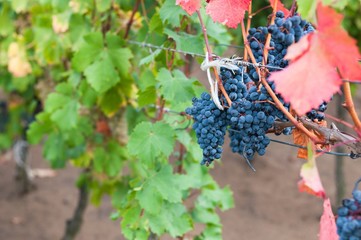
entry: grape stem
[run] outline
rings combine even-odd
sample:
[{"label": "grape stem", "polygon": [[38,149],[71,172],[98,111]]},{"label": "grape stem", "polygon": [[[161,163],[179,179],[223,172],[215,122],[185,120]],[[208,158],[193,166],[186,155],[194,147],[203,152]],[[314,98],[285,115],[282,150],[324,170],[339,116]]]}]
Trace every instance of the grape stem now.
[{"label": "grape stem", "polygon": [[257,11],[251,14],[251,18],[252,17],[256,15],[262,11],[266,10],[267,9],[272,7],[269,5],[267,6],[266,6],[257,10]]},{"label": "grape stem", "polygon": [[353,101],[351,93],[350,84],[349,82],[345,82],[343,83],[343,87],[345,98],[345,104],[343,105],[349,113],[354,123],[356,130],[357,133],[360,138],[361,134],[361,123],[359,118],[358,117]]},{"label": "grape stem", "polygon": [[[247,26],[246,31],[247,33],[249,30],[251,25],[252,15],[253,17],[252,12],[252,1],[251,1],[248,8]],[[244,55],[243,57],[244,61],[248,61],[248,56],[247,51],[248,50],[244,49]],[[243,23],[243,18],[242,21]]]},{"label": "grape stem", "polygon": [[[196,11],[196,12],[200,22],[204,38],[207,52],[208,54],[208,60],[210,61],[214,60],[212,58],[212,52],[209,43],[207,33],[207,31],[203,21],[199,10]],[[229,97],[220,79],[217,71],[215,67],[213,67],[213,70],[218,84],[219,88],[226,99],[229,106],[231,106],[232,102]]]},{"label": "grape stem", "polygon": [[351,124],[339,118],[338,118],[326,113],[324,113],[326,117],[331,119],[332,120],[342,124],[347,127],[352,129],[356,131],[355,126],[354,126]]},{"label": "grape stem", "polygon": [[140,0],[137,0],[134,6],[129,20],[126,27],[126,31],[124,35],[124,39],[126,39],[128,37],[130,30],[131,26],[133,23],[134,18],[135,14],[138,9],[140,4]]},{"label": "grape stem", "polygon": [[[241,21],[241,25],[243,38],[245,47],[251,60],[254,65],[255,63],[255,67],[263,85],[272,98],[276,105],[278,109],[280,109],[285,115],[293,124],[295,126],[308,136],[313,142],[318,142],[318,141],[317,137],[306,128],[304,127],[302,123],[298,122],[287,110],[280,101],[269,85],[265,78],[264,74],[261,74],[260,68],[257,65],[256,59],[255,59],[252,51],[247,40],[247,36],[245,26],[243,21]],[[269,36],[268,34],[267,38],[266,43],[264,50],[264,54],[266,52],[268,56],[268,52],[267,48],[269,47],[270,40],[268,40]],[[273,12],[273,20],[270,22],[272,23],[276,14],[277,1],[275,1],[275,4]],[[263,58],[266,59],[266,57]]]},{"label": "grape stem", "polygon": [[232,104],[232,102],[229,97],[225,89],[224,88],[224,87],[215,67],[213,67],[214,72],[216,79],[218,83],[219,88],[226,99],[227,102],[230,107]]},{"label": "grape stem", "polygon": [[[268,52],[270,45],[271,38],[271,34],[269,32],[267,35],[266,41],[264,46],[263,57],[264,55],[262,62],[263,65],[266,65],[268,57]],[[273,12],[270,24],[274,24],[275,16],[276,16],[277,2],[279,1],[275,1],[274,4],[273,8]]]}]

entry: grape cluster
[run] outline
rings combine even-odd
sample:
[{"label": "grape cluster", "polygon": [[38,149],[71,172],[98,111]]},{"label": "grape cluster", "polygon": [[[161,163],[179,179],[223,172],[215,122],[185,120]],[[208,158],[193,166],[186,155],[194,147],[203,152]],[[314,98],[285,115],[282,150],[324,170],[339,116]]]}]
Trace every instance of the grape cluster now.
[{"label": "grape cluster", "polygon": [[203,159],[201,164],[209,165],[214,159],[218,159],[221,157],[222,149],[223,144],[227,126],[226,119],[226,112],[219,110],[211,99],[210,95],[204,91],[199,99],[193,97],[193,108],[186,108],[186,113],[194,117],[195,123],[193,124],[193,128],[195,131],[197,136],[198,142],[203,151]]},{"label": "grape cluster", "polygon": [[[246,72],[242,66],[237,70],[229,70],[221,67],[220,78],[225,89],[232,103],[230,107],[223,95],[220,99],[226,110],[222,111],[218,110],[208,93],[203,93],[200,99],[193,99],[193,106],[186,109],[186,113],[194,117],[195,122],[193,128],[196,132],[198,138],[198,142],[203,151],[203,157],[202,164],[209,164],[215,159],[220,158],[222,151],[222,147],[227,128],[229,132],[231,151],[238,153],[244,157],[247,161],[252,160],[255,154],[264,155],[270,140],[266,135],[268,131],[273,129],[276,134],[292,134],[293,127],[284,128],[280,133],[273,128],[275,121],[288,121],[285,115],[275,105],[271,97],[264,86],[260,82],[259,76],[255,67],[249,65]],[[303,20],[298,16],[293,16],[285,19],[283,12],[277,12],[275,20],[275,24],[265,27],[251,28],[247,38],[257,63],[264,63],[264,48],[267,36],[270,32],[271,36],[270,48],[266,63],[269,72],[277,71],[288,66],[288,61],[284,59],[287,52],[287,48],[292,44],[299,41],[301,37],[314,30],[312,25]],[[327,107],[327,102],[320,105],[319,109],[310,111],[307,115],[310,119],[320,121],[324,119],[324,114],[319,112],[324,112]],[[289,110],[290,105],[284,101],[281,95],[277,94],[278,98],[286,109]],[[275,84],[268,79],[270,73],[266,73],[266,79],[272,89],[275,90]]]},{"label": "grape cluster", "polygon": [[[299,41],[302,36],[314,31],[313,26],[298,16],[293,16],[288,18],[284,18],[284,12],[277,12],[275,20],[275,24],[271,25],[267,28],[265,27],[251,28],[249,31],[248,40],[253,53],[258,63],[263,61],[263,50],[266,37],[269,32],[271,34],[270,49],[267,61],[267,65],[270,66],[269,71],[279,71],[279,69],[271,67],[275,67],[284,68],[288,66],[288,61],[284,59],[287,52],[287,48],[292,44]],[[316,120],[320,121],[324,120],[324,116],[323,112],[327,109],[327,104],[325,101],[318,109],[314,109],[307,113],[307,117],[314,121]],[[259,78],[255,68],[250,68],[250,75],[253,81],[259,81]],[[284,134],[289,134],[293,131],[290,127],[284,130]],[[287,119],[281,114],[278,118],[283,121],[287,121]],[[284,104],[285,108],[289,109],[289,104]],[[274,89],[273,82],[269,82],[272,88]],[[283,101],[282,97],[278,94],[278,98]]]},{"label": "grape cluster", "polygon": [[[248,74],[240,70],[234,73],[229,70],[223,69],[221,72],[221,78],[226,90],[229,94],[233,104],[227,109],[227,117],[229,129],[230,143],[232,151],[240,154],[248,160],[251,160],[256,152],[260,155],[265,155],[265,150],[270,141],[266,134],[268,129],[272,127],[274,122],[274,118],[267,109],[269,103],[264,102],[267,98],[265,94],[257,91],[257,87],[251,84],[249,88],[246,86],[252,81]],[[234,96],[232,100],[231,95]]]},{"label": "grape cluster", "polygon": [[361,240],[361,190],[357,190],[358,185],[361,181],[361,179],[357,181],[353,194],[352,192],[353,198],[347,199],[342,200],[342,207],[339,208],[337,212],[338,215],[336,223],[337,227],[337,232],[340,237],[340,240]]},{"label": "grape cluster", "polygon": [[312,120],[316,120],[320,121],[324,120],[325,117],[324,112],[326,111],[327,107],[327,102],[324,101],[318,108],[317,110],[315,109],[313,109],[306,114],[308,118]]}]

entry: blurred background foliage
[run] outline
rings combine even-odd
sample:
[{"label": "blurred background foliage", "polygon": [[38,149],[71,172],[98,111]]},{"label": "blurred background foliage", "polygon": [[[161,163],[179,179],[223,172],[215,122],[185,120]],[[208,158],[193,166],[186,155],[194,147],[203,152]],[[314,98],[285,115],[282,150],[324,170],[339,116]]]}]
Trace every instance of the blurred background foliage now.
[{"label": "blurred background foliage", "polygon": [[[193,133],[188,131],[180,132],[176,130],[190,126],[183,116],[169,114],[162,116],[158,107],[181,111],[191,104],[191,98],[205,89],[189,75],[193,65],[193,58],[131,44],[128,39],[200,54],[204,54],[204,43],[201,28],[195,15],[189,16],[179,7],[175,5],[175,0],[65,0],[0,0],[0,151],[10,149],[17,139],[23,139],[32,144],[43,144],[43,155],[53,168],[63,168],[69,163],[84,170],[77,183],[78,188],[87,187],[92,204],[100,204],[103,194],[111,195],[114,210],[113,219],[122,218],[122,233],[131,240],[136,236],[142,239],[150,236],[168,233],[173,236],[180,236],[192,229],[193,225],[198,222],[206,226],[199,239],[218,239],[221,234],[221,225],[216,209],[226,210],[233,206],[232,193],[228,187],[220,188],[208,173],[208,169],[199,167],[200,152]],[[229,30],[220,24],[216,24],[201,10],[214,52],[221,56],[229,45],[243,46],[240,29]],[[345,15],[344,25],[360,46],[361,33],[360,0],[351,0],[345,8],[339,9]],[[149,143],[150,158],[144,159],[144,149],[129,148],[128,142],[141,142],[143,138],[131,134],[137,127],[146,135],[150,128],[157,137],[166,136],[164,149],[157,149]],[[272,10],[268,7],[256,14],[252,19],[252,26],[266,25]],[[194,203],[194,208],[187,210],[182,201],[192,195],[195,189],[200,192]],[[174,79],[187,86],[182,89],[167,85],[167,78]],[[253,1],[253,11],[269,6],[268,1]],[[153,181],[169,182],[170,178],[176,180],[161,190]],[[182,219],[173,226],[168,225],[169,212],[173,220]],[[242,56],[242,48],[231,48],[230,52]],[[152,210],[155,206],[164,209],[158,216]],[[294,1],[288,0],[284,4],[289,8]],[[168,197],[170,189],[177,198]],[[168,131],[169,136],[159,126]]]}]

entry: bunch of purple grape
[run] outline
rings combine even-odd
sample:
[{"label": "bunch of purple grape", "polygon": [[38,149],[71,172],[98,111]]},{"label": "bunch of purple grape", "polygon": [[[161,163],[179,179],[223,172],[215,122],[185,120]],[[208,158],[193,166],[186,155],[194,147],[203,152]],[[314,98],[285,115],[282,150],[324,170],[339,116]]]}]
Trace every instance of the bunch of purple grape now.
[{"label": "bunch of purple grape", "polygon": [[358,190],[358,186],[361,181],[360,178],[356,183],[354,189],[352,193],[353,198],[345,199],[342,202],[342,206],[338,209],[337,213],[338,215],[336,223],[337,227],[337,232],[340,237],[340,240],[361,240],[361,190]]}]

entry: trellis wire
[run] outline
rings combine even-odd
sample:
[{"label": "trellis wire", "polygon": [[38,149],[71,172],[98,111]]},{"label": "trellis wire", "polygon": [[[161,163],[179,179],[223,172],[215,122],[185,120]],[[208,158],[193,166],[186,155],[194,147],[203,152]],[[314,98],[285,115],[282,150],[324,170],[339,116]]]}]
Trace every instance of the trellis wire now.
[{"label": "trellis wire", "polygon": [[[128,43],[131,44],[149,48],[157,49],[179,53],[184,55],[188,55],[196,57],[199,57],[204,59],[206,56],[205,54],[202,54],[185,51],[167,47],[159,46],[144,42],[140,42],[132,40],[127,40]],[[233,60],[240,66],[245,66],[250,67],[248,66],[259,67],[265,67],[271,69],[283,70],[284,68],[273,66],[267,65],[263,65],[259,63],[255,64],[246,61],[238,60]],[[224,44],[214,44],[212,45],[218,46],[222,46],[236,48],[243,48],[245,47],[232,45]],[[361,80],[353,80],[343,79],[342,78],[343,82],[348,82],[357,84],[361,84]],[[214,57],[221,58],[215,55],[214,55]],[[361,59],[358,61],[361,62]]]},{"label": "trellis wire", "polygon": [[[286,145],[299,148],[303,149],[307,149],[307,147],[295,144],[293,144],[282,141],[274,139],[271,139],[270,137],[270,141]],[[340,156],[351,157],[351,154],[335,152],[329,151],[331,152],[320,150],[316,150],[317,153],[324,153],[326,154]]]},{"label": "trellis wire", "polygon": [[[204,59],[207,56],[204,54],[194,53],[186,51],[176,49],[167,47],[159,46],[144,42],[140,42],[131,40],[126,41],[130,44],[138,45],[138,46],[151,48],[174,52],[186,55],[192,55],[190,56],[200,57]],[[248,66],[261,67],[266,67],[266,68],[282,70],[283,68],[278,67],[274,66],[267,65],[263,65],[259,63],[255,64],[249,62],[236,59],[233,59],[233,62],[240,66],[245,66],[250,67]],[[215,55],[212,57],[221,58],[219,57]],[[227,46],[225,45],[227,44],[222,44],[222,46]],[[226,45],[228,46],[232,46],[233,45]]]}]

